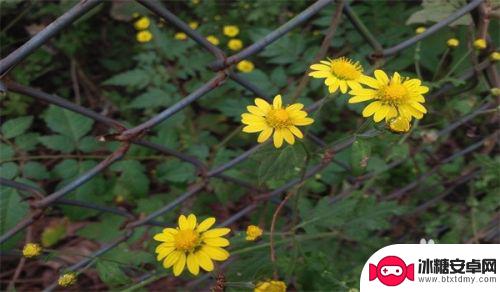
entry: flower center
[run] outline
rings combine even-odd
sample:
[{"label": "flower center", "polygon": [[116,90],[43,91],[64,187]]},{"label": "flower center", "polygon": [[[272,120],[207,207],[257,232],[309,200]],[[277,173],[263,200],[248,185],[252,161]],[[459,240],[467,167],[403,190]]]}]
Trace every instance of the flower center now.
[{"label": "flower center", "polygon": [[331,71],[337,78],[345,80],[355,80],[359,78],[361,74],[361,67],[359,64],[355,63],[354,64],[345,59],[342,59],[338,60],[332,61],[331,66]]},{"label": "flower center", "polygon": [[391,102],[397,102],[402,100],[405,99],[408,93],[406,88],[401,84],[392,84],[391,82],[391,84],[387,86],[381,90],[381,95],[383,100]]},{"label": "flower center", "polygon": [[269,125],[274,128],[280,128],[285,127],[291,125],[289,116],[286,110],[284,109],[271,109],[268,113],[266,117],[266,120]]},{"label": "flower center", "polygon": [[176,249],[187,251],[194,249],[199,243],[199,236],[197,232],[193,230],[179,230],[177,234],[174,235]]}]

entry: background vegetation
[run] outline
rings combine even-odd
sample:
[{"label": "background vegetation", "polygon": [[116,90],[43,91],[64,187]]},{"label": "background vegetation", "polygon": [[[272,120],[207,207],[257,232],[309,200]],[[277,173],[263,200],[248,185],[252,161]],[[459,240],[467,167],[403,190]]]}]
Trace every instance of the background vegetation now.
[{"label": "background vegetation", "polygon": [[[456,88],[427,101],[428,115],[407,135],[396,135],[366,121],[359,115],[362,105],[348,105],[344,94],[329,99],[315,115],[309,131],[330,144],[365,130],[375,129],[375,136],[357,136],[353,145],[333,156],[347,168],[332,163],[319,173],[288,191],[295,194],[278,216],[275,239],[276,266],[270,261],[268,241],[272,216],[280,200],[263,203],[254,212],[232,224],[231,261],[225,268],[228,291],[247,290],[257,281],[273,277],[274,268],[292,290],[356,290],[365,260],[378,249],[392,243],[416,243],[422,238],[431,238],[440,243],[498,243],[499,173],[499,158],[496,147],[498,119],[496,105],[480,112],[475,109],[496,99],[491,93],[492,81],[481,72],[465,82],[458,77],[489,55],[471,48],[477,33],[472,16],[467,16],[393,57],[374,62],[369,57],[374,50],[343,15],[326,56],[346,56],[360,61],[369,73],[377,66],[387,71],[420,78],[435,92],[448,82]],[[176,29],[134,2],[106,1],[56,36],[3,77],[61,97],[118,120],[130,127],[145,121],[194,91],[215,75],[207,66],[215,58],[191,40],[175,40]],[[32,185],[51,194],[97,164],[118,147],[119,142],[99,142],[98,137],[111,133],[106,128],[83,116],[11,91],[1,97],[0,177]],[[124,217],[74,206],[54,205],[31,227],[2,244],[1,290],[7,287],[19,262],[19,252],[27,237],[42,244],[47,251],[42,257],[25,263],[15,285],[19,291],[42,289],[57,279],[58,273],[123,234]],[[256,137],[240,132],[240,116],[256,96],[231,80],[151,130],[145,139],[194,156],[211,167],[225,163],[256,144]],[[144,216],[169,203],[201,178],[193,165],[134,144],[126,156],[64,198],[123,209]],[[268,145],[225,173],[262,189],[259,193],[213,178],[205,189],[157,220],[173,224],[179,214],[192,212],[202,217],[215,216],[219,223],[248,205],[255,197],[300,176],[306,164],[312,165],[322,159],[319,147],[308,141],[277,150]],[[311,1],[203,1],[168,1],[163,4],[184,21],[199,21],[198,33],[219,37],[221,48],[231,55],[221,28],[227,24],[238,25],[244,46],[255,42],[311,5]],[[242,75],[272,96],[280,92],[288,103],[318,51],[330,25],[336,5],[329,5],[313,18],[250,58],[256,69]],[[93,261],[79,276],[75,289],[105,290],[130,288],[147,271],[163,276],[139,289],[161,290],[180,287],[193,279],[187,275],[175,279],[155,261],[153,236],[161,227],[139,227],[131,238]],[[465,4],[462,0],[445,1],[434,7],[427,1],[355,1],[350,5],[382,45],[387,48],[413,36],[417,26],[430,26]],[[0,40],[2,58],[74,5],[76,1],[1,1]],[[2,186],[0,198],[0,235],[29,214],[29,205],[18,190]],[[153,40],[147,43],[136,42],[133,13],[150,17]],[[297,100],[309,105],[328,94],[321,81],[311,79]],[[260,225],[266,232],[261,242],[245,242],[244,231],[249,224]],[[498,45],[498,21],[491,17],[489,53]],[[459,38],[460,44],[456,49],[447,49],[446,40],[451,37]],[[449,126],[472,113],[474,117],[454,129]],[[479,142],[473,151],[459,152]]]}]

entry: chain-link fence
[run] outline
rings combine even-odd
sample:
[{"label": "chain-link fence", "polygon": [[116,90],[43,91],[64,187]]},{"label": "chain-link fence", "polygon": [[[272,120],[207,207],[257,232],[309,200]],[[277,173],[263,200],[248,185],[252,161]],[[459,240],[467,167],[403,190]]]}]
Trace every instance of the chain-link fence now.
[{"label": "chain-link fence", "polygon": [[[186,34],[193,40],[214,56],[215,61],[208,66],[215,72],[213,78],[175,104],[169,107],[150,119],[132,128],[128,128],[118,121],[61,98],[15,82],[4,78],[10,69],[17,65],[54,36],[95,7],[102,4],[103,0],[83,0],[46,27],[0,61],[0,90],[4,92],[14,92],[67,109],[90,118],[114,131],[115,133],[97,138],[104,143],[111,141],[119,141],[121,146],[93,168],[55,192],[48,194],[29,185],[0,177],[0,184],[17,189],[29,199],[30,215],[22,220],[14,227],[0,236],[0,243],[4,242],[42,217],[46,208],[55,204],[76,206],[116,214],[127,218],[128,222],[123,229],[123,235],[99,249],[89,257],[66,269],[72,271],[78,271],[88,265],[95,258],[105,253],[126,240],[133,234],[135,228],[146,225],[159,226],[167,226],[164,222],[154,221],[157,217],[167,213],[186,200],[195,196],[206,187],[209,180],[218,179],[246,188],[254,195],[252,203],[234,214],[219,226],[227,226],[249,214],[265,201],[275,198],[303,181],[318,173],[330,163],[336,163],[347,171],[350,167],[334,159],[335,154],[349,147],[355,139],[355,135],[338,141],[326,142],[311,134],[306,135],[324,152],[320,163],[309,168],[304,176],[292,180],[273,190],[259,189],[249,182],[224,174],[228,170],[245,160],[260,149],[263,144],[258,144],[228,162],[210,169],[202,162],[196,158],[145,140],[149,130],[199,99],[214,89],[224,85],[225,81],[229,78],[260,97],[270,100],[270,96],[256,85],[248,81],[240,74],[232,72],[233,65],[244,59],[261,51],[293,29],[308,21],[328,5],[336,5],[339,16],[333,17],[330,38],[334,35],[335,26],[339,25],[342,12],[373,49],[371,59],[376,62],[395,54],[430,36],[459,18],[475,9],[482,4],[483,0],[473,0],[443,20],[430,27],[423,33],[410,38],[390,48],[383,48],[377,39],[363,23],[347,2],[330,0],[318,0],[292,19],[276,29],[263,38],[231,56],[226,56],[223,51],[209,42],[205,38],[158,1],[152,0],[136,0],[141,4]],[[131,144],[149,148],[169,156],[173,156],[194,166],[201,179],[189,186],[185,192],[174,200],[143,218],[122,209],[98,205],[64,198],[69,193],[82,185],[128,153]],[[433,169],[407,185],[388,194],[384,199],[396,199],[408,193],[445,163],[478,149],[488,140],[496,137],[497,132],[451,155],[436,165]],[[487,74],[491,87],[499,87],[496,70],[487,58],[463,74],[461,80],[469,80],[483,73]],[[448,134],[481,113],[494,107],[494,103],[490,102],[481,105],[469,114],[459,118],[440,131],[438,135]],[[447,83],[439,89],[428,95],[426,99],[433,99],[455,88],[451,83]],[[468,173],[450,182],[451,186],[460,184],[473,178],[477,174],[477,170]],[[372,177],[374,173],[369,173],[360,177],[352,177],[353,187]],[[325,98],[317,101],[306,110],[313,111],[320,107]],[[192,287],[209,277],[209,273],[187,285]],[[432,200],[417,208],[414,212],[420,212],[432,205]],[[373,136],[375,132],[369,131],[356,136]],[[147,274],[137,279],[142,282],[153,274]],[[397,167],[402,161],[390,163],[389,168]],[[56,281],[45,290],[53,290],[57,285]],[[337,200],[349,193],[345,192],[334,198]],[[497,231],[493,230],[491,236],[497,236]],[[447,188],[446,192],[450,192],[454,188]],[[419,150],[425,150],[425,146],[421,146]]]}]

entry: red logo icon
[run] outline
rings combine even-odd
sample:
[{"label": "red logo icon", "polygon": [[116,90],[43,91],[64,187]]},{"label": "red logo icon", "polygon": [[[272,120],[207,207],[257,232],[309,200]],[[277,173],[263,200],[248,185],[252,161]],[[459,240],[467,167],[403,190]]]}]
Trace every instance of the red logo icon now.
[{"label": "red logo icon", "polygon": [[378,278],[380,282],[387,286],[396,286],[400,284],[407,278],[411,281],[415,280],[414,279],[414,264],[406,265],[404,261],[400,258],[396,256],[387,256],[380,260],[377,266],[370,264],[369,267],[369,280],[372,281]]}]

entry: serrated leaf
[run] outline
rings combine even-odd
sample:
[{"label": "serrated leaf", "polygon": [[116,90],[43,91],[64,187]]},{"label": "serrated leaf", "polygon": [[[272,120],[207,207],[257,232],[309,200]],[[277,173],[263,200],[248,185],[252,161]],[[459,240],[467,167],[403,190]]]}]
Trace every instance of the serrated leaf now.
[{"label": "serrated leaf", "polygon": [[260,157],[265,157],[261,161],[258,171],[259,184],[270,180],[277,180],[286,178],[299,174],[294,168],[303,166],[304,160],[306,155],[303,148],[298,145],[288,145],[281,149],[276,149],[272,147],[262,150],[263,151],[257,155]]},{"label": "serrated leaf", "polygon": [[172,98],[172,94],[157,88],[153,88],[135,98],[128,106],[130,108],[137,108],[141,109],[146,108],[153,108],[162,106],[163,107],[170,105],[174,99]]},{"label": "serrated leaf", "polygon": [[61,135],[53,135],[49,136],[45,136],[41,137],[38,138],[41,143],[48,148],[54,150],[59,151],[65,153],[69,153],[75,150],[75,145],[68,137]]},{"label": "serrated leaf", "polygon": [[368,164],[370,158],[371,150],[371,143],[364,139],[358,139],[353,142],[351,150],[351,165],[353,173],[357,175],[361,174],[366,168]]},{"label": "serrated leaf", "polygon": [[130,278],[123,272],[118,264],[114,262],[106,261],[102,260],[98,260],[96,266],[97,271],[101,280],[105,283],[111,286],[114,286],[126,284],[130,282]]},{"label": "serrated leaf", "polygon": [[27,178],[31,178],[39,180],[41,180],[49,178],[48,172],[44,165],[38,162],[33,161],[29,161],[23,165],[23,176]]},{"label": "serrated leaf", "polygon": [[16,137],[22,134],[30,127],[33,120],[33,116],[24,116],[26,117],[21,117],[9,120],[4,123],[1,128],[2,133],[4,137],[4,138],[8,139]]},{"label": "serrated leaf", "polygon": [[6,160],[13,157],[14,153],[15,153],[13,148],[9,145],[1,143],[0,144],[0,160]]},{"label": "serrated leaf", "polygon": [[159,181],[163,182],[168,181],[176,183],[192,182],[195,178],[195,167],[189,163],[173,160],[169,160],[159,165],[157,169],[157,176]]},{"label": "serrated leaf", "polygon": [[[11,229],[27,215],[28,211],[28,204],[22,200],[18,193],[15,189],[12,188],[0,187],[0,234],[5,234],[5,232]],[[1,250],[7,250],[14,247],[22,235],[22,232],[14,236],[9,240],[1,244],[0,247]]]},{"label": "serrated leaf", "polygon": [[69,138],[76,144],[81,137],[88,133],[91,129],[93,124],[93,120],[84,116],[62,108],[54,106],[50,106],[44,113],[44,119],[48,127],[55,132],[60,134]]},{"label": "serrated leaf", "polygon": [[138,88],[142,88],[148,85],[150,78],[150,74],[146,71],[142,69],[133,69],[128,71],[118,74],[110,78],[103,82],[104,86],[105,85],[130,86]]},{"label": "serrated leaf", "polygon": [[[424,0],[422,4],[423,9],[416,12],[408,18],[406,24],[422,23],[433,22],[438,22],[446,18],[450,15],[455,12],[462,7],[466,5],[466,0]],[[466,14],[450,24],[450,26],[463,25],[469,25],[471,22],[471,18],[469,14]]]}]

